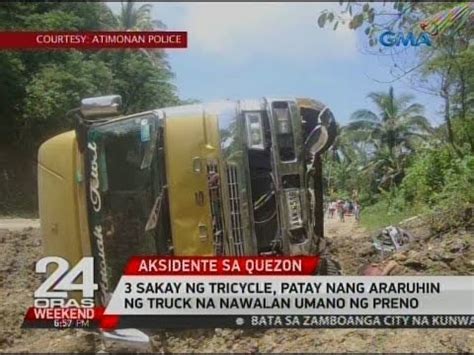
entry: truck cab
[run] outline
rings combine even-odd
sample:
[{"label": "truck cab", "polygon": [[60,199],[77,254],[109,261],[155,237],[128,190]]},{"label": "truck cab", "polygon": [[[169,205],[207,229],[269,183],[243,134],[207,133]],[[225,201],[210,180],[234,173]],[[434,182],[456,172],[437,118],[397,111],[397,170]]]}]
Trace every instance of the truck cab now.
[{"label": "truck cab", "polygon": [[336,136],[336,124],[332,113],[328,107],[316,100],[296,98],[265,98],[217,102],[162,108],[131,115],[119,115],[120,96],[84,99],[81,107],[74,112],[77,122],[76,129],[51,138],[40,147],[38,159],[39,208],[46,255],[64,256],[72,265],[85,256],[95,256],[102,302],[106,303],[118,280],[128,258],[135,255],[208,256],[285,255],[318,255],[324,252],[322,173],[321,153],[329,148]]}]

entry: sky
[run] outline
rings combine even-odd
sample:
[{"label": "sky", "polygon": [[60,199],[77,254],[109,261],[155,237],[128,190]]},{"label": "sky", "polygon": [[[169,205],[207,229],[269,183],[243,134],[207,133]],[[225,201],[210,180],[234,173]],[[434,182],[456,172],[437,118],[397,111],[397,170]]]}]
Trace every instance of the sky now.
[{"label": "sky", "polygon": [[[388,91],[389,86],[393,84],[396,93],[413,93],[416,101],[426,106],[425,116],[435,125],[442,124],[442,103],[439,98],[415,91],[405,82],[386,83],[394,78],[388,72],[393,63],[391,57],[365,54],[368,40],[363,33],[341,26],[336,30],[329,28],[319,29],[317,19],[323,9],[341,9],[337,2],[295,3],[153,3],[152,15],[166,24],[168,30],[188,31],[188,48],[167,50],[169,62],[176,76],[174,82],[182,99],[196,99],[204,102],[225,99],[259,98],[264,96],[309,97],[322,101],[330,107],[338,121],[345,124],[354,110],[362,108],[374,109],[366,95],[371,91]],[[413,47],[406,53],[407,58],[416,56],[417,47]],[[120,8],[120,3],[108,3],[115,12]]]}]

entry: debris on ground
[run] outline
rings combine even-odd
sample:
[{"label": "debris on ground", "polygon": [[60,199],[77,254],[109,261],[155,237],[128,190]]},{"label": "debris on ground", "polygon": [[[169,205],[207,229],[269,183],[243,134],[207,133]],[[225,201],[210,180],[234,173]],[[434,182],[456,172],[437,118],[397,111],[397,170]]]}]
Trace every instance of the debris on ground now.
[{"label": "debris on ground", "polygon": [[382,230],[373,237],[373,245],[375,249],[381,252],[381,256],[383,260],[385,255],[395,252],[408,249],[410,245],[413,240],[413,236],[407,231],[403,229],[396,227],[392,226],[388,226]]},{"label": "debris on ground", "polygon": [[[248,353],[271,352],[422,352],[453,352],[470,353],[474,347],[474,336],[470,329],[270,329],[266,330],[194,329],[179,331],[156,331],[152,334],[153,350],[162,353],[205,352],[233,352]],[[65,330],[21,329],[20,327],[26,308],[31,305],[34,291],[42,281],[41,276],[34,273],[34,263],[42,257],[41,235],[38,228],[13,232],[5,229],[0,229],[0,336],[0,352],[93,352],[101,349],[95,334],[79,330]],[[402,226],[414,235],[414,241],[409,250],[394,252],[382,262],[379,252],[373,248],[371,236],[349,217],[343,224],[335,220],[327,222],[326,234],[332,237],[331,247],[335,257],[341,264],[345,275],[358,275],[362,266],[373,266],[373,272],[385,275],[474,275],[474,244],[473,231],[466,229],[449,230],[433,235],[424,223],[419,226]]]},{"label": "debris on ground", "polygon": [[64,353],[77,352],[93,352],[96,347],[96,337],[91,333],[80,330],[22,329],[21,325],[26,311],[33,303],[33,292],[43,282],[41,275],[35,274],[35,264],[42,256],[42,241],[39,229],[30,227],[19,230],[11,231],[7,229],[0,229],[0,345],[0,352],[60,352]]},{"label": "debris on ground", "polygon": [[[410,219],[409,223],[404,224],[403,229],[397,228],[408,233],[410,241],[405,248],[400,248],[384,255],[374,247],[373,239],[359,227],[343,236],[333,239],[331,246],[332,252],[342,265],[344,274],[355,275],[372,275],[381,274],[389,263],[392,267],[388,275],[474,275],[474,229],[471,224],[434,233],[430,221],[420,218]],[[398,266],[394,266],[391,262],[395,262]]]}]

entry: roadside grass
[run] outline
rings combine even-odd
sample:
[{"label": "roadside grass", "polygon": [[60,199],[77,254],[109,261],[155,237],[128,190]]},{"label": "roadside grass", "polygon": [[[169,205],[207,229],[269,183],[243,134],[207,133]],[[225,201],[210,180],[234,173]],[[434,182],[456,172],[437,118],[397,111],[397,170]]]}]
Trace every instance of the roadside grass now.
[{"label": "roadside grass", "polygon": [[411,209],[405,209],[401,211],[393,211],[393,209],[390,209],[389,204],[386,200],[382,200],[373,205],[367,207],[362,209],[361,214],[361,224],[364,228],[370,232],[374,232],[379,229],[381,229],[390,225],[395,225],[399,223],[404,220],[416,215],[416,212]]}]

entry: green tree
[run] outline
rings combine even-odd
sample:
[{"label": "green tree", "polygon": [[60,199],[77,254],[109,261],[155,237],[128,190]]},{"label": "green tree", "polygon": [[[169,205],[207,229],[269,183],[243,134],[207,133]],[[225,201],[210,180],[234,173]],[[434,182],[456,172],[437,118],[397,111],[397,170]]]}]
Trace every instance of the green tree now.
[{"label": "green tree", "polygon": [[338,133],[334,143],[328,151],[324,153],[324,168],[323,172],[324,176],[325,190],[334,198],[349,198],[353,197],[354,191],[363,193],[362,198],[366,200],[368,196],[364,192],[370,190],[370,182],[361,174],[362,168],[368,163],[367,158],[367,154],[364,141],[355,139],[360,135],[359,132],[349,131],[346,126],[342,127],[338,125],[337,129]]},{"label": "green tree", "polygon": [[115,18],[114,24],[116,28],[119,28],[125,30],[152,30],[156,28],[163,28],[166,26],[160,21],[153,19],[151,14],[152,8],[152,4],[144,4],[139,6],[138,7],[134,1],[121,1],[121,11]]},{"label": "green tree", "polygon": [[[470,120],[466,118],[472,110],[472,101],[469,97],[472,79],[474,61],[472,55],[472,39],[474,27],[470,26],[473,8],[468,2],[425,2],[399,0],[392,2],[376,3],[368,1],[358,2],[340,1],[340,12],[324,10],[319,14],[318,23],[321,28],[332,23],[336,29],[339,23],[346,24],[353,30],[362,29],[367,37],[369,46],[378,50],[371,52],[376,55],[387,54],[393,58],[393,65],[390,71],[392,78],[390,82],[407,78],[414,90],[441,97],[444,102],[444,120],[447,140],[458,155],[462,154],[459,146],[467,140],[472,147],[472,136],[466,137],[463,129],[456,134],[454,127],[460,124],[454,122],[458,117],[463,126],[469,125]],[[383,47],[378,44],[378,37],[381,32],[387,30],[395,32],[412,32],[416,34],[427,30],[432,36],[433,46],[424,48],[418,47],[415,60],[410,60],[403,65],[398,64],[406,60],[405,51],[400,51],[399,47]]]},{"label": "green tree", "polygon": [[104,62],[86,58],[79,52],[74,52],[74,56],[64,63],[53,63],[42,66],[25,88],[26,92],[26,97],[24,101],[23,113],[18,119],[20,126],[20,140],[27,145],[33,145],[36,140],[42,140],[56,134],[60,131],[70,129],[74,123],[64,117],[66,112],[79,105],[80,100],[85,97],[110,94],[114,89],[113,73]]},{"label": "green tree", "polygon": [[[140,49],[138,50],[124,50],[112,52],[108,51],[101,51],[100,56],[112,65],[116,72],[115,86],[118,94],[122,95],[125,113],[130,113],[148,109],[178,104],[179,100],[176,94],[176,87],[170,82],[174,77],[167,59],[166,53],[160,49]],[[161,29],[166,27],[162,22],[152,18],[152,4],[137,5],[134,1],[122,1],[120,12],[114,16],[113,26],[115,30],[137,31]]]},{"label": "green tree", "polygon": [[474,115],[474,102],[472,94],[474,87],[474,51],[472,45],[467,45],[462,41],[454,41],[443,44],[433,53],[421,70],[421,83],[426,83],[433,82],[433,78],[438,78],[432,90],[444,100],[444,110],[443,114],[444,122],[444,128],[446,131],[446,139],[460,157],[463,153],[462,145],[466,143],[470,145],[471,149],[470,152],[474,153],[474,139],[472,122]]},{"label": "green tree", "polygon": [[[121,9],[119,13],[114,16],[113,29],[117,30],[132,31],[150,31],[158,29],[165,29],[166,27],[164,23],[152,17],[152,4],[144,4],[139,6],[133,1],[121,1]],[[145,55],[156,68],[161,69],[169,70],[170,68],[166,60],[166,53],[161,49],[142,49],[144,48],[138,50]]]},{"label": "green tree", "polygon": [[[393,220],[400,220],[408,217],[407,212],[419,214],[424,211],[443,210],[450,212],[441,224],[457,220],[452,211],[472,211],[474,183],[472,170],[474,166],[474,74],[473,27],[471,23],[473,8],[468,2],[427,2],[398,0],[380,3],[369,1],[356,2],[340,1],[340,11],[322,11],[317,18],[319,27],[347,25],[350,29],[362,32],[367,38],[366,52],[375,55],[389,56],[394,60],[385,83],[404,80],[413,90],[440,97],[444,101],[443,124],[433,130],[433,134],[422,140],[416,138],[421,134],[425,135],[431,131],[422,117],[421,107],[412,106],[410,98],[403,100],[394,96],[393,92],[369,95],[379,109],[375,113],[368,110],[358,110],[352,117],[352,122],[343,129],[354,133],[353,140],[366,143],[368,163],[359,162],[361,175],[365,176],[363,192],[378,192],[369,203],[376,203],[371,211],[382,223],[393,223],[391,219],[385,219],[388,212],[400,216]],[[433,45],[429,47],[418,47],[414,55],[405,55],[408,51],[400,50],[402,46],[384,47],[378,44],[379,36],[383,31],[387,31],[419,34],[425,30],[430,34]],[[353,182],[341,174],[342,188],[346,190]]]},{"label": "green tree", "polygon": [[26,84],[25,67],[18,53],[8,52],[0,52],[0,141],[4,144],[11,144],[17,140],[15,128],[16,126],[16,118],[21,114],[22,102]]},{"label": "green tree", "polygon": [[[0,51],[0,153],[8,159],[0,168],[0,193],[3,197],[0,206],[1,212],[9,212],[15,208],[29,206],[31,210],[36,210],[34,176],[37,147],[45,140],[57,134],[74,128],[73,122],[65,117],[68,111],[79,106],[81,98],[117,93],[123,96],[127,114],[179,103],[175,88],[171,81],[173,75],[164,51],[158,50],[152,52],[131,50],[80,51],[66,50],[23,51]],[[125,12],[131,16],[116,17],[105,2],[0,2],[0,30],[57,31],[85,31],[153,29],[163,24],[151,18],[151,5],[140,7],[130,2]]]},{"label": "green tree", "polygon": [[[151,52],[145,51],[114,50],[86,51],[68,50],[64,51],[16,51],[0,53],[0,121],[2,141],[29,150],[34,154],[38,144],[48,137],[73,127],[72,123],[64,118],[66,112],[79,105],[82,97],[117,93],[123,95],[127,114],[178,103],[176,89],[171,82],[173,75],[164,51],[160,50]],[[0,3],[0,29],[11,30],[70,30],[77,31],[121,29],[152,29],[161,23],[151,19],[151,5],[138,6],[132,2],[125,3],[121,15],[115,16],[105,2],[31,2],[27,3]]]},{"label": "green tree", "polygon": [[179,104],[179,100],[176,94],[176,88],[170,81],[174,76],[172,72],[164,66],[160,68],[155,67],[153,63],[149,61],[147,56],[143,52],[125,51],[119,51],[115,52],[103,52],[99,54],[114,70],[114,83],[115,93],[120,94],[123,100],[124,113],[131,113]]},{"label": "green tree", "polygon": [[371,145],[372,155],[365,169],[377,177],[379,187],[384,188],[400,182],[403,176],[407,161],[407,156],[415,150],[415,142],[419,137],[424,137],[432,131],[431,125],[423,115],[424,109],[422,105],[413,102],[413,95],[405,95],[395,96],[393,88],[391,86],[388,92],[375,92],[368,95],[376,107],[377,113],[367,109],[356,110],[351,116],[351,122],[347,125],[346,131],[358,133],[354,138],[359,141],[365,141]]},{"label": "green tree", "polygon": [[379,148],[383,146],[387,147],[390,153],[393,153],[396,148],[401,149],[413,149],[413,138],[422,136],[422,135],[432,131],[429,121],[423,116],[424,108],[421,104],[413,103],[414,95],[403,95],[396,97],[392,86],[388,92],[375,92],[368,94],[368,98],[370,98],[375,105],[378,111],[377,113],[367,109],[361,109],[354,112],[350,117],[351,121],[347,126],[347,131],[356,131],[362,133],[357,139],[366,139],[373,143]]}]

